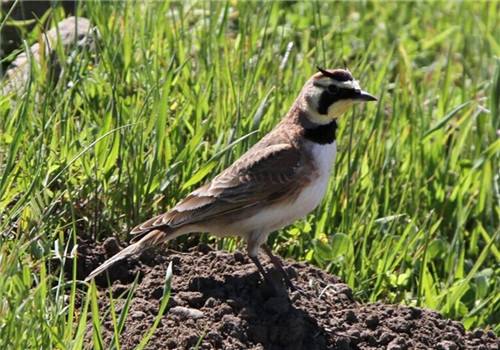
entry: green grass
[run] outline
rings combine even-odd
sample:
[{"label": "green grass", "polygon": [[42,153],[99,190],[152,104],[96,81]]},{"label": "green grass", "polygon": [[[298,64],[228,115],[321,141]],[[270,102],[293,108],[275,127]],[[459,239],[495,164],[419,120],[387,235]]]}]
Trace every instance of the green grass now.
[{"label": "green grass", "polygon": [[[160,2],[126,3],[88,1],[80,9],[100,30],[101,39],[95,54],[83,52],[64,68],[63,77],[56,85],[49,83],[46,66],[34,67],[24,94],[0,96],[0,233],[0,345],[0,349],[81,349],[88,316],[96,307],[96,290],[49,267],[53,259],[65,263],[79,234],[101,240],[113,234],[125,238],[130,227],[166,209],[229,164],[267,132],[285,114],[316,65],[335,68],[346,63],[365,89],[380,97],[379,102],[352,111],[339,123],[339,154],[328,194],[320,208],[305,220],[270,236],[274,250],[284,257],[309,261],[343,278],[362,301],[382,301],[429,307],[464,323],[466,328],[489,327],[500,333],[500,190],[499,186],[500,122],[500,11],[497,3],[254,3],[199,2],[192,5]],[[220,249],[234,249],[243,243],[229,239],[213,241]],[[75,305],[77,290],[84,291],[81,309]],[[113,314],[118,333],[123,316]],[[34,34],[26,36],[31,43],[39,38]],[[61,12],[55,9],[51,17],[60,18]],[[102,335],[94,331],[94,345]],[[93,325],[100,324],[93,311]]]}]

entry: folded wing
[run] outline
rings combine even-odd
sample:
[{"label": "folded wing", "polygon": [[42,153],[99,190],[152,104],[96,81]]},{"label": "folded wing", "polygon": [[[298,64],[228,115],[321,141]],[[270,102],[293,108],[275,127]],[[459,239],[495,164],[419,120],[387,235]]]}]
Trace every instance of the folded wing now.
[{"label": "folded wing", "polygon": [[216,218],[221,215],[232,213],[254,206],[273,202],[295,194],[309,182],[308,174],[310,174],[310,165],[298,149],[289,144],[275,144],[249,152],[207,184],[195,190],[168,212],[153,218],[134,228],[130,233],[140,235],[156,229],[176,228],[182,226]]}]

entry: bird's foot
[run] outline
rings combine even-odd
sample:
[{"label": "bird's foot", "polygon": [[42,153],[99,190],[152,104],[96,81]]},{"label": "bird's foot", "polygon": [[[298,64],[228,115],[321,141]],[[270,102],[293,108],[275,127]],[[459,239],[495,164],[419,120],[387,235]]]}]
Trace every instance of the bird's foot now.
[{"label": "bird's foot", "polygon": [[289,275],[285,269],[280,259],[272,253],[271,249],[266,245],[264,244],[262,247],[264,251],[268,256],[274,266],[276,270],[280,272],[283,279],[283,280],[290,291],[294,292],[298,292],[299,294],[303,296],[307,296],[307,292],[304,290],[294,285],[294,284],[291,280]]},{"label": "bird's foot", "polygon": [[277,296],[281,296],[287,292],[283,287],[281,282],[281,278],[273,271],[266,271],[260,262],[257,257],[250,256],[251,260],[253,261],[264,280],[266,287],[268,287],[270,294]]}]

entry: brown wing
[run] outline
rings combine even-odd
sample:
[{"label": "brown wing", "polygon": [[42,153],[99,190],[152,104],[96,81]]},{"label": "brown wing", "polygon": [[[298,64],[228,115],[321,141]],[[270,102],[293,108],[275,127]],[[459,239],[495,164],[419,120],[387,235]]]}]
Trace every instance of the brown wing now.
[{"label": "brown wing", "polygon": [[188,224],[192,224],[261,204],[276,201],[285,196],[292,195],[309,182],[310,164],[299,150],[290,144],[277,144],[254,150],[246,154],[210,182],[194,191],[169,211],[147,221],[133,229],[131,234],[138,234],[167,227],[174,228]]}]

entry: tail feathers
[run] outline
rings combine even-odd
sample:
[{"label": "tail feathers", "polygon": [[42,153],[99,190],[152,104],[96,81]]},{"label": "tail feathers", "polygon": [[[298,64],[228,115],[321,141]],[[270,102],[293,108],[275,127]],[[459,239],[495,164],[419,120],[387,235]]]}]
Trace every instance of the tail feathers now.
[{"label": "tail feathers", "polygon": [[141,239],[135,243],[130,245],[118,253],[107,260],[105,262],[95,269],[86,277],[85,281],[89,281],[109,268],[118,262],[131,256],[139,254],[147,249],[173,238],[172,232],[166,232],[158,230],[155,230],[148,233]]}]

